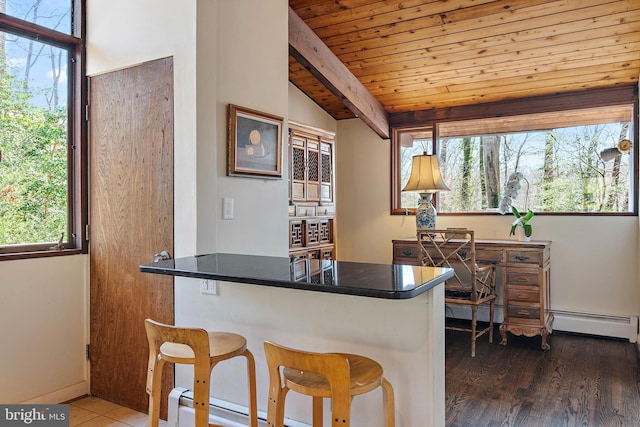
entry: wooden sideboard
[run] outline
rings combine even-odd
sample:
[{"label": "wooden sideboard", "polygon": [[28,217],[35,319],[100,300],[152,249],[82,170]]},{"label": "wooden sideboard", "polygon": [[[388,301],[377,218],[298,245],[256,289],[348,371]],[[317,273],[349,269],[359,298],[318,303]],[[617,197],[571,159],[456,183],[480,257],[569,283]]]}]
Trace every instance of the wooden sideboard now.
[{"label": "wooden sideboard", "polygon": [[[533,336],[542,335],[542,350],[550,350],[547,340],[548,335],[552,333],[553,315],[550,309],[550,241],[539,241],[523,242],[506,240],[476,239],[476,257],[478,263],[495,263],[501,271],[501,286],[504,320],[500,327],[502,345],[507,345],[507,331],[517,335]],[[393,240],[393,263],[417,265],[419,249],[415,238]]]}]

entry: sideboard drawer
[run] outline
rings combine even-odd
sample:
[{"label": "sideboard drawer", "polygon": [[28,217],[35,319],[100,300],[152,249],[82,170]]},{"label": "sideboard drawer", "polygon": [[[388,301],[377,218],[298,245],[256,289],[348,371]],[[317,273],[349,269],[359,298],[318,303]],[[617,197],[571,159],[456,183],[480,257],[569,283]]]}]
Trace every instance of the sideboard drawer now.
[{"label": "sideboard drawer", "polygon": [[317,207],[317,215],[320,216],[334,216],[335,214],[335,207],[331,205],[322,205]]},{"label": "sideboard drawer", "polygon": [[512,287],[511,286],[507,288],[507,297],[510,302],[521,302],[540,303],[540,295],[539,290],[535,289],[522,289],[518,286]]},{"label": "sideboard drawer", "polygon": [[489,263],[489,264],[493,263],[498,264],[503,262],[503,250],[498,250],[487,248],[476,247],[476,259],[477,263]]},{"label": "sideboard drawer", "polygon": [[300,217],[309,216],[316,216],[316,208],[317,207],[313,206],[297,205],[299,206],[295,206],[296,214],[296,216]]},{"label": "sideboard drawer", "polygon": [[539,285],[539,271],[537,270],[520,269],[516,268],[509,268],[506,273],[506,285],[524,285],[535,286]]},{"label": "sideboard drawer", "polygon": [[509,318],[534,319],[538,319],[540,316],[540,308],[538,307],[523,306],[513,305],[509,305],[508,310],[508,314]]},{"label": "sideboard drawer", "polygon": [[414,242],[410,244],[398,244],[394,245],[393,250],[393,263],[418,264],[418,252],[417,243]]},{"label": "sideboard drawer", "polygon": [[541,266],[543,265],[543,255],[541,251],[530,251],[512,250],[508,250],[507,253],[507,263],[512,264],[533,264]]}]

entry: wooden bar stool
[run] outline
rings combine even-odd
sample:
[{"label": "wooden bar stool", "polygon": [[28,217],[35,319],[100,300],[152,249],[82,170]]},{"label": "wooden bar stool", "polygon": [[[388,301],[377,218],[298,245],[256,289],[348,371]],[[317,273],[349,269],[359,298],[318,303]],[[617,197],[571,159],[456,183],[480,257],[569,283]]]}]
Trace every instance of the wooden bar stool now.
[{"label": "wooden bar stool", "polygon": [[394,393],[392,386],[383,376],[383,367],[373,360],[359,355],[336,353],[312,353],[283,347],[267,341],[264,345],[270,380],[267,420],[267,427],[282,427],[284,420],[284,407],[286,395],[290,389],[302,394],[312,396],[313,414],[313,427],[323,427],[323,398],[327,397],[332,399],[332,427],[342,426],[346,427],[350,426],[350,411],[351,401],[354,396],[366,393],[381,386],[383,393],[383,414],[385,427],[395,427]]},{"label": "wooden bar stool", "polygon": [[183,328],[162,324],[146,318],[145,326],[150,348],[146,390],[149,395],[149,427],[158,427],[159,420],[162,368],[166,362],[178,364],[189,364],[194,365],[194,391],[195,427],[209,427],[209,401],[210,389],[209,382],[212,369],[218,362],[238,356],[246,356],[249,388],[249,418],[251,427],[257,427],[257,414],[255,360],[252,354],[246,347],[246,338],[236,334],[223,332],[208,332],[204,329],[194,328]]}]

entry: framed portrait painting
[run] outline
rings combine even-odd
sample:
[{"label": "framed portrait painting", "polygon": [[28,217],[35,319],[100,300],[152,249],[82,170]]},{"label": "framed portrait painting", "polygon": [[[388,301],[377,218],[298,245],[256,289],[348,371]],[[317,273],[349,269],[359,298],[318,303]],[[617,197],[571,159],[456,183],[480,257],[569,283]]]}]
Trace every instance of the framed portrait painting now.
[{"label": "framed portrait painting", "polygon": [[228,176],[250,176],[268,178],[282,178],[282,136],[283,118],[230,104],[228,110]]}]

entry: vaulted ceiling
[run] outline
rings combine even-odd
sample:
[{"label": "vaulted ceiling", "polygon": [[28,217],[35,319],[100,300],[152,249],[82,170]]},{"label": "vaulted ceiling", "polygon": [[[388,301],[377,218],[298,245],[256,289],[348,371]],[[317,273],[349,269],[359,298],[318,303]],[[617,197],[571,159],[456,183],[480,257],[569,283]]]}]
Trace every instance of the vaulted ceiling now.
[{"label": "vaulted ceiling", "polygon": [[[337,120],[355,117],[363,113],[357,103],[378,104],[380,109],[376,114],[391,114],[492,102],[617,86],[637,84],[640,73],[640,0],[384,0],[290,0],[290,47],[289,80]],[[308,53],[294,45],[301,39],[302,26],[310,30],[324,46],[310,44]],[[344,64],[344,69],[332,63],[329,56]],[[315,53],[320,55],[317,63],[307,57]],[[336,85],[334,79],[347,79]],[[298,20],[298,28],[292,30]]]}]

